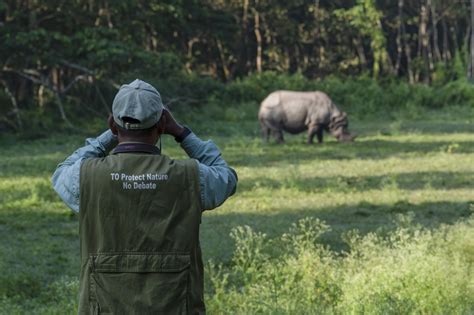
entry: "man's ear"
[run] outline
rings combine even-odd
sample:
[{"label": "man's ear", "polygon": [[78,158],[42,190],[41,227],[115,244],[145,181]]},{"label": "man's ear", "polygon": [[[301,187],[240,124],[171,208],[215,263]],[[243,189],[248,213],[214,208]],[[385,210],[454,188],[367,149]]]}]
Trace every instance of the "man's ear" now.
[{"label": "man's ear", "polygon": [[108,120],[108,125],[113,134],[117,136],[118,132],[117,127],[113,118],[113,115],[109,115]]}]

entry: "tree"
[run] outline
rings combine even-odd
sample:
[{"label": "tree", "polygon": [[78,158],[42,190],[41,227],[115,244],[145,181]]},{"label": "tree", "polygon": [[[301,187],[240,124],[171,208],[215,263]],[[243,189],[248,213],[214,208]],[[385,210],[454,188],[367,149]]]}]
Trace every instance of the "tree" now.
[{"label": "tree", "polygon": [[474,0],[471,0],[471,27],[470,54],[470,58],[468,74],[468,79],[472,82],[474,79],[474,73],[473,75],[474,69]]}]

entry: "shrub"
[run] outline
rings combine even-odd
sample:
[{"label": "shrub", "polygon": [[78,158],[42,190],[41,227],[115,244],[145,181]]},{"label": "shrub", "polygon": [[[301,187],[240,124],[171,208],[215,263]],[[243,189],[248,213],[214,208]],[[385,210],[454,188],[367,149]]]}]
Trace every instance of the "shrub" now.
[{"label": "shrub", "polygon": [[230,311],[239,314],[306,314],[337,313],[398,314],[423,313],[463,314],[474,311],[474,246],[474,219],[454,226],[443,226],[434,231],[400,222],[397,228],[383,237],[373,233],[363,236],[355,232],[350,233],[345,237],[350,248],[348,253],[338,254],[318,243],[319,236],[329,231],[329,227],[318,219],[306,218],[292,225],[289,232],[278,238],[270,239],[263,233],[253,231],[250,227],[238,227],[230,233],[236,244],[230,266],[208,264],[208,270],[212,285],[207,301],[210,313],[226,313]]},{"label": "shrub", "polygon": [[[400,117],[412,117],[421,116],[426,110],[460,106],[474,106],[474,91],[471,84],[464,79],[450,82],[444,85],[437,84],[430,86],[420,84],[414,85],[393,79],[381,80],[377,81],[367,76],[342,79],[335,77],[328,77],[323,80],[311,80],[298,73],[293,75],[279,74],[272,72],[251,75],[226,84],[208,77],[186,74],[180,70],[182,62],[174,55],[169,53],[153,58],[145,54],[136,58],[135,62],[148,64],[147,71],[134,71],[123,73],[117,78],[117,82],[128,82],[138,77],[153,84],[161,93],[165,104],[169,105],[172,110],[184,113],[196,109],[200,111],[209,111],[218,116],[207,115],[206,119],[218,117],[228,121],[241,121],[251,117],[255,119],[259,103],[271,92],[280,89],[300,91],[310,91],[319,90],[327,93],[340,108],[356,119],[396,119]],[[107,115],[105,107],[110,107],[116,90],[104,83],[100,87],[102,96],[96,95],[89,85],[77,85],[68,97],[63,100],[66,112],[76,126],[90,128],[98,124],[91,124],[91,116],[100,117],[100,126]],[[58,125],[64,128],[53,97],[47,93],[44,107],[22,109],[22,118],[31,127],[24,131],[32,135],[45,133],[49,130],[58,130]],[[240,115],[242,104],[254,106],[251,114]],[[4,124],[0,128],[12,129]],[[6,97],[0,94],[0,101]],[[154,59],[147,63],[148,58]]]}]

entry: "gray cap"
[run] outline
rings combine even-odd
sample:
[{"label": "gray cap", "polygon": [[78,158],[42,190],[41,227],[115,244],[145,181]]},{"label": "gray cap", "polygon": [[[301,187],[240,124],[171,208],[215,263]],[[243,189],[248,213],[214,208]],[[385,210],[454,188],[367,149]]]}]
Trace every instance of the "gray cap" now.
[{"label": "gray cap", "polygon": [[[146,129],[151,127],[160,120],[163,110],[163,106],[160,94],[153,86],[141,80],[137,79],[132,82],[121,86],[113,101],[112,111],[114,120],[117,125],[126,129]],[[131,123],[122,121],[124,117],[128,117],[137,120],[139,123]]]}]

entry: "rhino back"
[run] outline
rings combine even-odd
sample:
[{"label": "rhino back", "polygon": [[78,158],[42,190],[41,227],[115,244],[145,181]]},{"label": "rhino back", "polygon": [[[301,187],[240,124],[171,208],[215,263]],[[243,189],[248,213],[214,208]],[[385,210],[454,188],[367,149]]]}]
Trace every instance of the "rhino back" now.
[{"label": "rhino back", "polygon": [[318,91],[312,92],[304,92],[281,90],[270,93],[261,104],[259,115],[259,119],[264,119],[277,124],[283,129],[291,133],[298,133],[305,130],[309,124],[320,124],[325,125],[329,124],[330,118],[333,112],[338,110],[327,94]]},{"label": "rhino back", "polygon": [[317,91],[313,92],[280,91],[281,103],[287,119],[288,125],[295,125],[295,128],[301,124],[308,126],[310,124],[322,124],[324,125],[328,123],[332,112],[337,109],[330,98],[325,93]]},{"label": "rhino back", "polygon": [[335,106],[332,101],[327,94],[319,91],[311,92],[280,91],[280,102],[287,108],[297,107],[299,110],[306,109],[308,114],[311,114],[317,111],[324,110],[328,111],[332,111],[332,107]]}]

